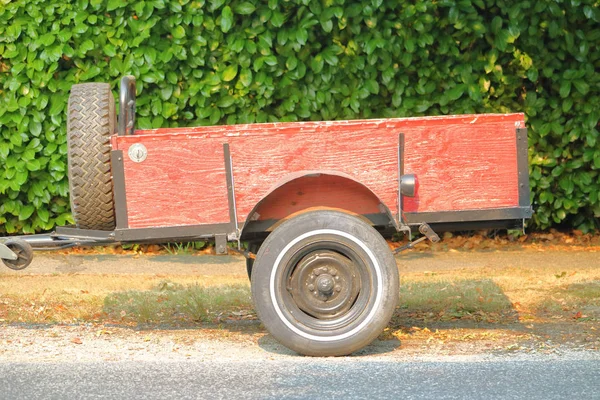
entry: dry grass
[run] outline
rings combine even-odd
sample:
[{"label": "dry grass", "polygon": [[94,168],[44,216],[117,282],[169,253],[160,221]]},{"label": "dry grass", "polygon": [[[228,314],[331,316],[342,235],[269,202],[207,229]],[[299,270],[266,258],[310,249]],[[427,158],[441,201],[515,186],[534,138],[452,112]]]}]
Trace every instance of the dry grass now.
[{"label": "dry grass", "polygon": [[[0,322],[63,323],[86,321],[130,323],[193,323],[199,321],[217,321],[223,318],[252,318],[249,284],[245,276],[109,275],[3,275],[0,280]],[[402,275],[400,307],[395,320],[437,322],[460,320],[494,323],[533,322],[560,320],[600,320],[600,270],[592,268],[566,269],[537,268],[488,268],[473,270],[444,271],[433,273],[406,273]]]},{"label": "dry grass", "polygon": [[131,290],[111,294],[105,298],[103,311],[108,319],[139,323],[170,324],[178,323],[187,324],[195,322],[215,322],[225,317],[252,316],[252,305],[249,285],[203,286],[196,284],[187,286],[169,281],[162,281],[156,287],[146,291],[137,291]]},{"label": "dry grass", "polygon": [[[61,323],[88,321],[106,321],[113,317],[104,310],[107,299],[134,293],[154,293],[166,280],[170,279],[181,287],[207,287],[217,291],[219,287],[225,287],[248,284],[246,277],[224,276],[169,276],[165,275],[155,276],[131,275],[85,275],[81,274],[65,275],[27,275],[23,276],[5,275],[0,279],[0,322]],[[140,308],[140,322],[150,319]],[[130,321],[136,313],[130,310],[125,321]],[[122,320],[119,313],[118,321]],[[143,294],[137,297],[143,298]]]}]

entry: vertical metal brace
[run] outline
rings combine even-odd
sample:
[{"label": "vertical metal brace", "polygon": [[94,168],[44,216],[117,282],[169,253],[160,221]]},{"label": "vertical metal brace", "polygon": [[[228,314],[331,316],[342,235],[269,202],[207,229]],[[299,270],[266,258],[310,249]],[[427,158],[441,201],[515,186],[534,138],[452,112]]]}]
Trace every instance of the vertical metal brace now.
[{"label": "vertical metal brace", "polygon": [[111,153],[111,169],[113,180],[113,190],[116,224],[116,229],[124,229],[128,228],[128,217],[126,196],[124,172],[123,150],[113,150]]},{"label": "vertical metal brace", "polygon": [[234,182],[232,168],[232,161],[229,144],[224,142],[223,147],[225,168],[228,197],[229,215],[230,222],[231,227],[231,231],[239,235],[236,206],[235,199],[234,186]]},{"label": "vertical metal brace", "polygon": [[[518,179],[518,185],[519,207],[531,207],[530,200],[529,175],[528,158],[528,142],[527,129],[518,126],[516,130],[517,145],[517,157]],[[525,233],[525,219],[523,219],[523,226],[522,224],[523,233]]]},{"label": "vertical metal brace", "polygon": [[398,218],[397,218],[399,231],[408,233],[409,240],[412,240],[412,235],[410,227],[405,223],[403,215],[403,196],[401,190],[401,181],[404,174],[404,164],[405,142],[405,133],[399,133],[398,150],[398,182],[397,180],[398,188]]},{"label": "vertical metal brace", "polygon": [[404,174],[404,161],[405,141],[405,137],[404,133],[399,133],[398,162],[398,222],[403,223],[402,213],[403,207],[403,198],[401,190],[401,179]]},{"label": "vertical metal brace", "polygon": [[528,158],[528,149],[527,128],[516,128],[517,146],[517,156],[518,178],[518,183],[519,187],[518,191],[519,197],[519,206],[524,207],[530,207],[530,201],[529,179]]}]

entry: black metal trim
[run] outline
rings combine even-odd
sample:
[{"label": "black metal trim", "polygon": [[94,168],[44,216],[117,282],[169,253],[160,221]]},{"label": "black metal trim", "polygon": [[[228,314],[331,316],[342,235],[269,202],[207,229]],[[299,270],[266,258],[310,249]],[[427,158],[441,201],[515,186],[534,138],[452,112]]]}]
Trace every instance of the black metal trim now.
[{"label": "black metal trim", "polygon": [[[249,221],[245,227],[244,226],[243,237],[249,234],[268,232],[271,227],[276,224],[280,220],[276,219],[269,219],[267,220]],[[375,226],[379,226],[383,227],[392,226],[390,223],[390,217],[387,213],[381,213],[363,214],[362,216],[370,220],[371,223]]]},{"label": "black metal trim", "polygon": [[142,228],[114,230],[116,241],[152,241],[167,240],[200,239],[212,238],[217,235],[222,234],[231,234],[231,223],[222,223],[220,224],[212,224],[194,225],[180,226],[158,227]]},{"label": "black metal trim", "polygon": [[527,128],[516,128],[516,135],[518,179],[518,183],[519,187],[518,191],[519,199],[519,206],[524,207],[529,207],[530,205],[529,169],[528,166],[528,147]]},{"label": "black metal trim", "polygon": [[119,99],[120,105],[120,109],[118,121],[118,136],[133,135],[135,126],[136,98],[136,92],[135,77],[130,75],[122,77],[120,84],[120,95]]},{"label": "black metal trim", "polygon": [[[430,223],[431,228],[437,232],[437,233],[451,231],[471,231],[497,229],[522,229],[523,219],[518,219],[514,220],[496,220],[474,221],[439,223]],[[417,230],[418,225],[415,225],[413,230]]]},{"label": "black metal trim", "polygon": [[58,237],[73,238],[91,240],[95,240],[114,241],[114,231],[91,230],[87,229],[81,229],[71,226],[63,226],[61,227],[56,227],[55,232],[50,235],[53,237]]},{"label": "black metal trim", "polygon": [[530,218],[532,214],[531,207],[515,207],[513,208],[485,209],[477,210],[452,211],[430,212],[423,212],[403,213],[406,219],[408,224],[435,223],[467,222],[474,221],[499,220],[509,220]]},{"label": "black metal trim", "polygon": [[115,211],[116,225],[116,229],[124,229],[128,228],[128,217],[126,196],[125,183],[124,169],[123,150],[113,150],[111,153],[111,168],[113,180],[113,194]]},{"label": "black metal trim", "polygon": [[230,220],[231,230],[237,232],[238,230],[237,214],[235,200],[234,186],[234,182],[232,168],[232,161],[229,144],[224,142],[223,147],[225,168],[228,197],[229,215]]}]

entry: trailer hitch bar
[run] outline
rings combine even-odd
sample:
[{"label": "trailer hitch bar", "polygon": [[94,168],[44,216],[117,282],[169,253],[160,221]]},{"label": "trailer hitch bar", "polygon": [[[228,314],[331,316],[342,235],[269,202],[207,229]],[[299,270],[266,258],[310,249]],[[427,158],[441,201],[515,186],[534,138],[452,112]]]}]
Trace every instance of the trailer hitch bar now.
[{"label": "trailer hitch bar", "polygon": [[440,238],[427,223],[424,223],[419,226],[419,232],[424,235],[416,240],[397,248],[393,252],[393,254],[397,254],[403,251],[414,248],[416,244],[420,243],[428,239],[433,243],[436,243],[440,241]]}]

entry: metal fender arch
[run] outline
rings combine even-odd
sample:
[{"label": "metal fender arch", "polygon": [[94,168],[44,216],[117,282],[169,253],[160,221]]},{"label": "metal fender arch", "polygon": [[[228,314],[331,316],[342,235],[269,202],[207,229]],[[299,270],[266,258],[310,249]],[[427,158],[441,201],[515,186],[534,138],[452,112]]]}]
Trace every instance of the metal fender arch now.
[{"label": "metal fender arch", "polygon": [[311,178],[324,182],[333,180],[344,184],[347,190],[355,189],[361,191],[362,197],[367,198],[376,208],[375,214],[381,217],[380,221],[385,221],[385,225],[390,225],[399,230],[398,222],[391,210],[369,187],[354,178],[350,175],[339,171],[327,170],[304,170],[288,174],[283,177],[275,184],[270,187],[252,209],[248,215],[240,231],[240,237],[244,238],[248,232],[269,231],[283,220],[295,215],[318,208],[323,209],[334,209],[362,217],[372,224],[374,223],[362,213],[351,207],[340,206],[336,201],[331,201],[327,204],[312,203],[304,207],[299,206],[281,214],[276,218],[264,218],[261,214],[270,204],[286,197],[285,188]]}]

